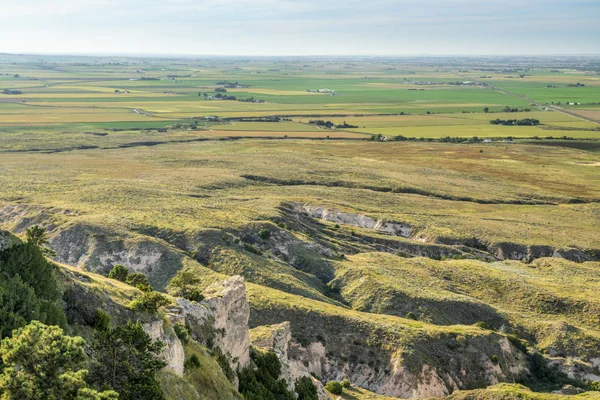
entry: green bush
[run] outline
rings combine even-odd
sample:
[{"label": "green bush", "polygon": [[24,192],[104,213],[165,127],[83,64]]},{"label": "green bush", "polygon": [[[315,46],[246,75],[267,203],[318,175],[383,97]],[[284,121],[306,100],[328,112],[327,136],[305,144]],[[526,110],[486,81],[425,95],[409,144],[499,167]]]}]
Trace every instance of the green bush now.
[{"label": "green bush", "polygon": [[58,300],[59,294],[52,264],[46,260],[42,252],[38,247],[31,243],[25,243],[13,246],[0,252],[0,270],[9,277],[19,276],[24,283],[33,288],[37,297],[44,300]]},{"label": "green bush", "polygon": [[155,375],[167,364],[158,357],[164,347],[164,343],[152,339],[144,330],[140,322],[129,322],[125,325],[95,332],[91,353],[93,360],[90,370],[89,381],[99,388],[109,387],[119,393],[119,400],[163,400],[164,396]]},{"label": "green bush", "polygon": [[351,384],[349,380],[345,379],[341,382],[342,387],[345,388],[345,389],[350,388]]},{"label": "green bush", "polygon": [[40,313],[44,323],[48,325],[52,325],[60,327],[63,329],[66,329],[68,324],[67,319],[63,310],[56,302],[42,300],[40,306]]},{"label": "green bush", "polygon": [[600,382],[596,381],[588,381],[590,382],[586,382],[588,389],[588,390],[595,391],[600,391]]},{"label": "green bush", "polygon": [[408,312],[405,317],[408,319],[415,320],[417,320],[417,316],[412,312]]},{"label": "green bush", "polygon": [[148,291],[152,291],[152,288],[146,276],[142,273],[130,273],[126,279],[126,283],[141,290],[146,292]]},{"label": "green bush", "polygon": [[239,392],[243,395],[246,400],[295,400],[295,395],[287,389],[287,384],[283,379],[279,379],[281,369],[281,365],[276,355],[272,352],[264,353],[251,349],[251,357],[255,367],[247,367],[238,372],[239,384]]},{"label": "green bush", "polygon": [[176,323],[173,327],[174,330],[177,336],[183,344],[187,344],[189,341],[190,337],[189,332],[186,326],[180,323]]},{"label": "green bush", "polygon": [[194,288],[187,291],[182,294],[182,296],[186,299],[192,301],[199,302],[203,301],[205,298],[200,289],[196,288]]},{"label": "green bush", "polygon": [[15,331],[12,338],[5,338],[0,344],[0,358],[4,364],[0,376],[0,392],[5,400],[30,399],[50,399],[73,400],[92,399],[117,400],[117,393],[110,391],[100,393],[88,387],[86,379],[88,372],[85,368],[85,358],[84,347],[86,343],[81,337],[70,337],[63,334],[63,330],[56,326],[48,326],[38,321],[34,321],[28,325]]},{"label": "green bush", "polygon": [[38,320],[49,325],[55,325],[65,328],[67,324],[66,317],[63,310],[56,303],[60,295],[54,274],[53,265],[47,261],[39,247],[31,243],[24,243],[15,245],[0,252],[0,337],[9,336],[14,329],[23,327],[33,320]]},{"label": "green bush", "polygon": [[134,310],[139,311],[143,311],[151,313],[156,313],[160,307],[170,304],[170,300],[165,296],[157,292],[143,292],[142,295],[135,300],[131,302],[130,307]]},{"label": "green bush", "polygon": [[199,358],[196,354],[192,354],[190,357],[185,360],[184,364],[184,368],[187,369],[193,369],[198,368],[202,365]]},{"label": "green bush", "polygon": [[110,315],[101,309],[97,309],[94,316],[93,328],[96,330],[105,330],[109,328],[110,327],[111,317]]},{"label": "green bush", "polygon": [[313,383],[310,377],[305,376],[297,380],[295,384],[295,390],[298,395],[297,400],[318,400],[318,395],[316,386]]},{"label": "green bush", "polygon": [[491,329],[489,325],[485,322],[484,321],[480,321],[475,324],[478,328],[486,330],[490,330]]},{"label": "green bush", "polygon": [[35,319],[40,319],[40,313],[41,303],[32,288],[24,283],[18,275],[10,278],[5,278],[0,270],[0,338],[10,336],[13,330],[20,328]]},{"label": "green bush", "polygon": [[35,246],[46,256],[50,257],[54,257],[57,253],[55,251],[45,246],[49,243],[47,232],[45,228],[43,228],[37,225],[35,225],[26,229],[26,242]]},{"label": "green bush", "polygon": [[235,379],[235,373],[231,367],[229,361],[229,357],[222,352],[221,348],[217,346],[213,346],[212,351],[211,349],[211,354],[215,359],[221,368],[223,372],[229,381],[233,383]]},{"label": "green bush", "polygon": [[258,235],[261,239],[265,240],[269,239],[271,235],[271,231],[269,229],[263,228],[259,231]]},{"label": "green bush", "polygon": [[118,280],[122,282],[126,282],[129,274],[128,268],[123,265],[117,264],[118,265],[114,265],[110,272],[109,271],[108,278],[109,278]]},{"label": "green bush", "polygon": [[263,254],[261,250],[258,248],[248,243],[244,243],[243,246],[244,250],[257,255],[261,255]]},{"label": "green bush", "polygon": [[528,346],[527,342],[519,338],[515,335],[509,334],[508,336],[507,334],[507,339],[518,349],[522,352],[526,354],[527,354],[527,350]]},{"label": "green bush", "polygon": [[172,291],[170,292],[175,296],[179,296],[191,301],[200,302],[204,300],[204,296],[201,290],[196,286],[200,284],[200,280],[192,273],[188,271],[179,271],[170,282],[169,285]]},{"label": "green bush", "polygon": [[343,388],[341,383],[337,381],[329,381],[324,386],[327,391],[333,394],[337,395],[342,394]]}]

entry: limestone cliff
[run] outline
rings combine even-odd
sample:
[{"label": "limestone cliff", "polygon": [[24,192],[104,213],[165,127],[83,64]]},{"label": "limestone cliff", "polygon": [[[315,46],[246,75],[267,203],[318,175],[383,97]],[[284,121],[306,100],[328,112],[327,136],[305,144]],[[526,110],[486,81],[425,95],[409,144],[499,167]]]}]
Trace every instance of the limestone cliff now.
[{"label": "limestone cliff", "polygon": [[185,357],[183,345],[171,327],[166,325],[163,320],[156,320],[142,325],[144,329],[152,339],[157,339],[161,341],[165,344],[160,356],[167,364],[166,368],[178,376],[182,377],[184,373],[184,365]]},{"label": "limestone cliff", "polygon": [[280,324],[268,326],[258,327],[252,330],[251,334],[253,346],[266,349],[274,352],[277,356],[281,364],[281,374],[280,378],[286,380],[289,391],[294,391],[295,382],[300,378],[305,377],[311,378],[317,389],[317,393],[320,400],[328,400],[329,398],[324,388],[322,383],[311,375],[310,364],[305,365],[299,360],[290,360],[288,350],[292,340],[290,323],[286,321]]},{"label": "limestone cliff", "polygon": [[247,366],[250,360],[249,353],[250,344],[248,323],[250,314],[250,308],[246,292],[244,279],[239,276],[235,276],[225,281],[211,285],[204,290],[205,300],[198,303],[181,298],[177,298],[177,303],[181,310],[185,322],[191,331],[192,338],[203,344],[213,344],[221,349],[223,353],[230,355],[230,363],[233,370]]}]

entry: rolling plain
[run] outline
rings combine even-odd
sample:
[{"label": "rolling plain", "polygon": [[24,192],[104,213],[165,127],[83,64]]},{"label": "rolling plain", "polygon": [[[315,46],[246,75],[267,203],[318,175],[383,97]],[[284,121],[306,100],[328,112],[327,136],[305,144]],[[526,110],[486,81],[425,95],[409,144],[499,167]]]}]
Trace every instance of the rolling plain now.
[{"label": "rolling plain", "polygon": [[[405,397],[467,399],[554,399],[566,383],[586,392],[573,398],[597,398],[600,376],[600,61],[596,58],[217,58],[151,58],[0,55],[0,227],[21,236],[33,224],[47,228],[55,261],[84,271],[106,275],[116,263],[145,274],[155,289],[176,295],[183,280],[203,290],[221,279],[237,275],[244,277],[250,305],[250,329],[290,322],[290,356],[321,382],[347,379],[353,384],[342,393],[342,399],[382,399]],[[538,120],[534,125],[490,124],[490,120]]]}]

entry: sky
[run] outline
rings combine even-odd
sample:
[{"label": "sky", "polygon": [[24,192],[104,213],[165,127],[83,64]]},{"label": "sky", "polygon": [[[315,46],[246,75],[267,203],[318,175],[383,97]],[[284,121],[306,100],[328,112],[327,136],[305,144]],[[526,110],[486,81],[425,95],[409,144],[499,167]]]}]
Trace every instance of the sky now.
[{"label": "sky", "polygon": [[75,54],[284,55],[411,55],[600,54],[600,0],[292,0],[0,0],[0,53]]}]

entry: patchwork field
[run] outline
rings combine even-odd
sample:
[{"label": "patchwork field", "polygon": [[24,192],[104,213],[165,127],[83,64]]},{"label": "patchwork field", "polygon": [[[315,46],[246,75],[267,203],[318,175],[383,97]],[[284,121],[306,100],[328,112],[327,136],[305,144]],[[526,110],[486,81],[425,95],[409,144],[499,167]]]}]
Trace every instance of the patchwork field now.
[{"label": "patchwork field", "polygon": [[[32,56],[16,56],[2,55],[0,63],[0,133],[23,127],[46,127],[48,132],[68,130],[74,126],[84,131],[95,128],[122,129],[162,128],[179,124],[197,124],[207,117],[234,118],[274,116],[306,116],[307,120],[339,115],[332,122],[346,121],[359,127],[350,130],[354,132],[421,138],[458,137],[555,137],[598,138],[596,112],[583,109],[598,103],[600,86],[598,76],[582,74],[580,70],[572,67],[558,69],[550,63],[547,68],[512,68],[510,73],[502,63],[487,62],[479,65],[474,61],[473,70],[466,70],[447,61],[438,61],[439,66],[433,67],[425,60],[421,64],[399,60],[374,59],[348,63],[325,59],[307,63],[302,60],[218,59],[207,60],[115,59],[58,57],[40,60]],[[242,124],[227,130],[297,132],[312,131],[304,125],[284,122],[265,129],[264,124]],[[491,125],[489,121],[497,118],[517,119],[534,118],[541,122],[534,127],[510,127]],[[544,103],[569,108],[584,119],[546,107]],[[518,110],[531,110],[517,113],[500,113],[506,106]],[[233,96],[234,100],[221,100],[217,95]]]}]

